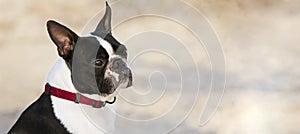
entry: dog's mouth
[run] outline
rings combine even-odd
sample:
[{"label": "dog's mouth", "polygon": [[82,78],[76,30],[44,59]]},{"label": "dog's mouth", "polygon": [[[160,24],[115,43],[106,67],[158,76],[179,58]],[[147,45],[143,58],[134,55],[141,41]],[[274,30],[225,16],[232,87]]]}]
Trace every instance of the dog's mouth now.
[{"label": "dog's mouth", "polygon": [[132,74],[130,69],[127,69],[126,71],[122,73],[118,72],[114,72],[109,70],[106,72],[106,75],[101,86],[99,86],[99,90],[101,94],[101,96],[103,96],[105,97],[113,93],[119,88],[127,88],[131,86],[132,86]]},{"label": "dog's mouth", "polygon": [[107,97],[111,94],[104,93],[100,93],[100,96],[105,97]]},{"label": "dog's mouth", "polygon": [[99,87],[100,95],[105,97],[113,93],[115,93],[113,92],[117,89],[118,85],[117,81],[112,77],[107,77],[109,78],[105,78],[103,81],[102,85],[100,86]]},{"label": "dog's mouth", "polygon": [[114,102],[116,98],[116,95],[112,94],[102,93],[100,95],[100,100],[107,102]]},{"label": "dog's mouth", "polygon": [[114,101],[116,96],[117,96],[115,91],[116,89],[111,93],[101,93],[99,94],[100,98],[100,100],[101,100],[105,101],[110,102]]}]

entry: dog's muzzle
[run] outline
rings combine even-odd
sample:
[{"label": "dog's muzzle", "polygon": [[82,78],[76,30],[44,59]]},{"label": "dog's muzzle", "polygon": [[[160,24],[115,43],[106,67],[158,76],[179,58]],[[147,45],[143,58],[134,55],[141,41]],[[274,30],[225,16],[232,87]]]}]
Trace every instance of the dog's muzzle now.
[{"label": "dog's muzzle", "polygon": [[106,75],[105,77],[105,81],[110,81],[111,89],[110,93],[115,92],[113,91],[117,88],[127,88],[131,86],[132,86],[132,73],[130,68],[127,64],[126,60],[120,57],[115,57],[111,59],[107,67]]}]

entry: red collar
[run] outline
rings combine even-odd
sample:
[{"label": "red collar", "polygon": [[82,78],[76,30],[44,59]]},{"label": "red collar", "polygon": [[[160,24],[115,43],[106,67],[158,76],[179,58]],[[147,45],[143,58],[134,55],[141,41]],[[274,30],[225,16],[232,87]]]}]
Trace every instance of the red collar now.
[{"label": "red collar", "polygon": [[95,108],[100,108],[105,106],[107,104],[105,103],[112,104],[115,102],[116,98],[115,96],[114,99],[112,102],[104,101],[99,101],[92,99],[89,98],[84,96],[79,93],[74,93],[67,91],[54,87],[47,83],[45,86],[45,90],[44,93],[48,95],[50,95],[63,99],[67,100],[72,101],[78,104],[82,104],[89,105]]}]

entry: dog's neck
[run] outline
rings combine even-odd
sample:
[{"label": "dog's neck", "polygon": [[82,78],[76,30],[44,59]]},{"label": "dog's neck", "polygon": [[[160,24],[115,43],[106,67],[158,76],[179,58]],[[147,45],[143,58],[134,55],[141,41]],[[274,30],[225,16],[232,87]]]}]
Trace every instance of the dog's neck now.
[{"label": "dog's neck", "polygon": [[[71,72],[69,68],[65,62],[63,58],[59,58],[58,60],[51,70],[48,75],[47,82],[48,83],[52,86],[74,93],[76,93],[78,92],[75,88],[72,82],[71,76]],[[87,97],[95,100],[99,100],[104,101],[112,99],[112,98],[115,94],[105,97],[98,95],[92,95],[81,93],[82,94]]]},{"label": "dog's neck", "polygon": [[[112,106],[108,105],[100,109],[94,108],[93,107],[79,104],[51,96],[51,99],[55,115],[68,130],[72,133],[92,133],[99,132],[102,128],[102,131],[110,133],[114,130],[114,123],[115,117],[114,112]],[[52,86],[71,92],[76,93],[77,91],[72,83],[71,76],[71,72],[64,60],[65,59],[59,58],[55,65],[51,70],[48,75],[47,83],[48,83]],[[97,99],[99,100],[99,96],[88,95],[84,94],[86,96],[90,98]],[[97,127],[101,126],[101,128]]]},{"label": "dog's neck", "polygon": [[71,76],[71,72],[64,60],[61,58],[58,59],[58,60],[51,70],[48,75],[47,82],[48,83],[52,86],[71,92],[76,93],[76,90],[73,84],[72,83]]}]

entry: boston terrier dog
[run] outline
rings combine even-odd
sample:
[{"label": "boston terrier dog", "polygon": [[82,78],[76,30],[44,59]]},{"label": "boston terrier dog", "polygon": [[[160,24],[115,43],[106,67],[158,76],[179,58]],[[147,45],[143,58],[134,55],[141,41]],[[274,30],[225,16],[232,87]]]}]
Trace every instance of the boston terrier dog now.
[{"label": "boston terrier dog", "polygon": [[116,89],[122,86],[129,87],[132,85],[132,74],[127,62],[127,50],[125,46],[120,43],[112,36],[111,29],[111,9],[106,1],[106,12],[94,31],[89,34],[80,37],[68,28],[56,22],[51,20],[47,22],[47,29],[51,39],[57,47],[57,50],[60,57],[57,62],[49,73],[44,93],[40,97],[23,112],[12,128],[7,132],[10,134],[67,134],[71,133],[80,134],[88,134],[113,133],[114,128],[115,114],[111,105],[115,100],[114,94]]}]

